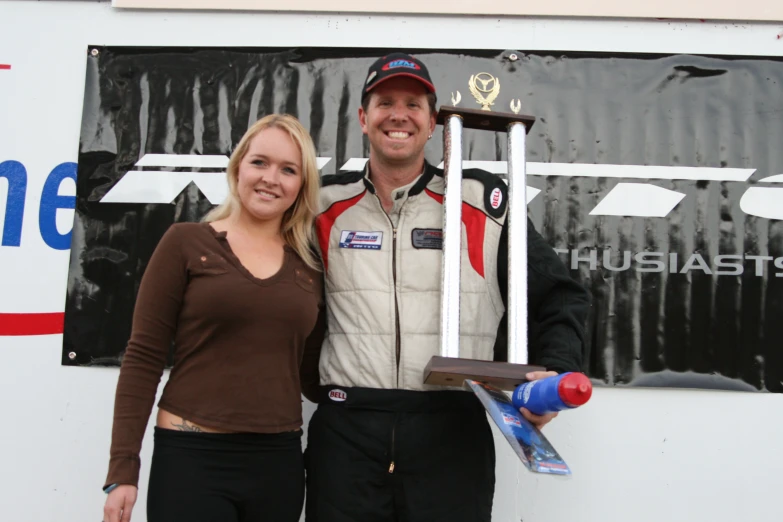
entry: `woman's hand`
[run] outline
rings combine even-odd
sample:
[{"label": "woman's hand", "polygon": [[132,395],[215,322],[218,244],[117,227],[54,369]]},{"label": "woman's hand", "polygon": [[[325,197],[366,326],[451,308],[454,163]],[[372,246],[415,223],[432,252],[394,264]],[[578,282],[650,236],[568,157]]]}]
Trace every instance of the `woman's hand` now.
[{"label": "woman's hand", "polygon": [[103,522],[130,522],[132,510],[137,499],[138,490],[136,486],[130,485],[119,485],[108,494],[104,508],[104,513]]}]

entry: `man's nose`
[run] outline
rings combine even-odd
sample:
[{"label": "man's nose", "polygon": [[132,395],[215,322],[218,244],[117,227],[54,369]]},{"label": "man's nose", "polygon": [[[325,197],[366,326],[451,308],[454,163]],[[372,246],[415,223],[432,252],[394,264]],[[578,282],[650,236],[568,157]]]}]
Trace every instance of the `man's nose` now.
[{"label": "man's nose", "polygon": [[395,104],[392,109],[392,113],[391,115],[392,119],[397,120],[403,120],[407,119],[408,115],[407,106],[404,104]]}]

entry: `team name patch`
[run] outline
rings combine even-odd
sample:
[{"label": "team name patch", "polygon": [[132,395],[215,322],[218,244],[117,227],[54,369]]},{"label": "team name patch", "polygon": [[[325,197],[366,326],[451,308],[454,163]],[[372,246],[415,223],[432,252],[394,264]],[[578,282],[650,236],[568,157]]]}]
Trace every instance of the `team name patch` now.
[{"label": "team name patch", "polygon": [[389,62],[382,67],[384,71],[397,68],[407,68],[416,70],[420,70],[420,66],[416,63],[405,60],[394,60]]},{"label": "team name patch", "polygon": [[382,242],[383,232],[367,232],[342,230],[339,245],[340,248],[366,249],[377,250],[381,250]]},{"label": "team name patch", "polygon": [[414,248],[421,249],[442,249],[443,233],[441,229],[413,229],[412,234],[412,244]]},{"label": "team name patch", "polygon": [[328,396],[330,400],[337,402],[344,402],[347,398],[347,393],[339,389],[329,390]]}]

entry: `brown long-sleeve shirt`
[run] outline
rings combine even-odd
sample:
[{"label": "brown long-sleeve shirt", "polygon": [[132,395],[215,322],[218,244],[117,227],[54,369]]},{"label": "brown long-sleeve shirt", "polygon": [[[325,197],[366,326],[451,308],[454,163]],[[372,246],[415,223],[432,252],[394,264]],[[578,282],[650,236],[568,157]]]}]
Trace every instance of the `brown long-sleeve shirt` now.
[{"label": "brown long-sleeve shirt", "polygon": [[141,444],[170,347],[174,345],[173,366],[158,406],[195,423],[218,429],[245,432],[274,433],[298,429],[302,425],[301,390],[317,386],[318,357],[325,330],[322,274],[309,268],[290,247],[286,247],[283,265],[278,273],[264,280],[253,276],[231,251],[224,232],[218,232],[206,223],[174,224],[164,235],[152,256],[143,276],[136,302],[131,336],[122,363],[116,393],[109,469],[106,484],[138,484]]}]

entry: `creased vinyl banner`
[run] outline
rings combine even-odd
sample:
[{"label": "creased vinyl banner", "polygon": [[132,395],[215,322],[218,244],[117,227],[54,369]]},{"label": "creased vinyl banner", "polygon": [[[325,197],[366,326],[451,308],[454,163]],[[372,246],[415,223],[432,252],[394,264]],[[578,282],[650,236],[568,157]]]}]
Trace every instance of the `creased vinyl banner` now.
[{"label": "creased vinyl banner", "polygon": [[[616,385],[665,386],[783,391],[783,64],[780,59],[756,58],[454,50],[411,50],[427,63],[439,93],[439,103],[478,108],[494,98],[491,110],[510,112],[512,107],[538,118],[528,138],[529,211],[535,225],[593,296],[585,369],[595,381]],[[229,154],[250,124],[267,113],[286,112],[298,116],[314,137],[323,174],[362,167],[369,150],[358,123],[359,94],[368,65],[385,50],[319,48],[271,49],[109,48],[89,48],[78,167],[77,202],[65,318],[63,365],[118,365],[129,336],[135,295],[146,264],[159,238],[173,222],[198,220],[225,196],[224,171]],[[464,158],[499,174],[505,173],[506,134],[465,131]],[[443,160],[441,127],[426,148],[427,160],[437,165]]]}]

